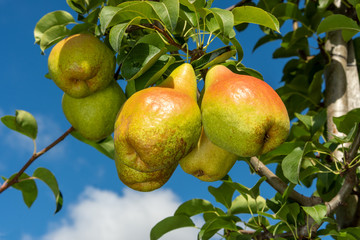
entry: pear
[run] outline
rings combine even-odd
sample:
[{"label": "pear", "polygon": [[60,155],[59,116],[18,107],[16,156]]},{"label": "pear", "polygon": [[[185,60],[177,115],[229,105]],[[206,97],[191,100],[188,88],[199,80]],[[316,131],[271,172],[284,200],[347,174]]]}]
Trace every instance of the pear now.
[{"label": "pear", "polygon": [[[191,65],[186,63],[180,66],[171,73],[169,78],[163,86],[151,87],[137,92],[130,97],[125,103],[120,111],[115,123],[114,138],[114,142],[117,159],[126,165],[138,171],[145,172],[152,172],[164,169],[170,169],[177,164],[180,159],[188,154],[196,145],[200,136],[201,130],[201,113],[195,98],[197,89],[195,73]],[[184,88],[176,86],[186,86]]]},{"label": "pear", "polygon": [[222,179],[228,173],[235,163],[237,159],[237,156],[215,145],[207,138],[206,134],[202,131],[199,141],[196,147],[187,155],[179,161],[180,166],[185,172],[194,176],[203,181],[210,182],[216,181]]},{"label": "pear", "polygon": [[129,167],[120,161],[119,160],[115,160],[117,170],[119,178],[124,184],[133,189],[138,191],[147,192],[152,191],[161,187],[167,182],[175,170],[178,164],[157,171],[151,172],[141,172]]},{"label": "pear", "polygon": [[49,55],[48,62],[49,75],[56,85],[66,93],[72,97],[77,98],[85,97],[97,91],[105,88],[112,81],[115,70],[115,57],[111,49],[96,37],[90,34],[81,33],[74,35],[62,40],[54,46]]},{"label": "pear", "polygon": [[266,82],[251,76],[235,74],[223,65],[216,65],[209,70],[206,76],[205,86],[205,90],[201,105],[203,126],[207,137],[216,145],[232,153],[242,157],[248,157],[260,155],[274,149],[285,141],[288,135],[290,126],[287,110],[281,99],[278,95]]},{"label": "pear", "polygon": [[110,135],[114,130],[114,125],[117,114],[123,104],[126,100],[125,94],[119,85],[114,81],[106,88],[87,97],[81,98],[74,98],[64,92],[62,100],[62,106],[65,116],[69,122],[81,135],[89,140],[98,141],[103,139]]}]

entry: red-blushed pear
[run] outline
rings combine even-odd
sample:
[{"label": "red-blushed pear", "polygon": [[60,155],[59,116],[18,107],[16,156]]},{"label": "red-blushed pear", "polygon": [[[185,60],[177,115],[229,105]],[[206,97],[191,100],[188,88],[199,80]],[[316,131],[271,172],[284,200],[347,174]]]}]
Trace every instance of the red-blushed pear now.
[{"label": "red-blushed pear", "polygon": [[105,88],[113,79],[116,64],[113,52],[101,41],[96,37],[90,34],[85,34],[83,33],[74,35],[62,40],[54,46],[50,53],[48,60],[48,64],[49,74],[51,78],[59,88],[72,97],[77,98],[85,97],[97,91]]},{"label": "red-blushed pear", "polygon": [[[152,87],[136,92],[126,101],[118,115],[115,125],[114,137],[115,151],[117,160],[138,171],[145,172],[153,172],[165,169],[170,169],[175,165],[177,165],[179,160],[190,152],[197,144],[201,131],[201,112],[194,97],[197,90],[195,73],[191,65],[186,63],[181,65],[170,74],[169,78],[172,82],[165,80],[166,84],[162,86]],[[183,88],[178,86],[188,86]]]},{"label": "red-blushed pear", "polygon": [[284,104],[278,95],[266,82],[251,76],[241,75],[234,73],[223,65],[217,65],[210,69],[206,75],[205,86],[205,90],[201,105],[203,126],[207,137],[216,145],[230,152],[242,157],[247,157],[260,155],[274,149],[285,141],[288,135],[290,126],[287,110]]},{"label": "red-blushed pear", "polygon": [[175,170],[178,164],[157,171],[151,172],[141,172],[129,167],[120,161],[119,160],[115,160],[117,172],[120,180],[127,186],[133,189],[138,191],[147,192],[152,191],[161,187],[167,182]]},{"label": "red-blushed pear", "polygon": [[219,180],[223,178],[231,169],[237,160],[237,156],[213,144],[207,137],[203,130],[202,132],[199,141],[196,147],[187,155],[181,159],[179,163],[181,167],[185,172],[194,176],[203,181],[211,182]]},{"label": "red-blushed pear", "polygon": [[84,98],[74,98],[64,92],[62,102],[62,106],[65,117],[74,128],[77,131],[84,137],[89,140],[97,141],[105,138],[111,134],[114,130],[114,125],[116,117],[121,107],[126,100],[125,94],[116,81],[114,81],[104,89]]}]

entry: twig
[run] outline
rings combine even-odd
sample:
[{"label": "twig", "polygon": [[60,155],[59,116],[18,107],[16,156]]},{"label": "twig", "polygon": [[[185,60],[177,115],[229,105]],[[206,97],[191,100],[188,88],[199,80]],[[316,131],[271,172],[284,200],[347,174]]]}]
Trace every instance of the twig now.
[{"label": "twig", "polygon": [[14,177],[9,180],[5,181],[0,188],[0,194],[14,184],[19,182],[19,178],[32,163],[38,158],[56,145],[67,137],[74,129],[73,127],[70,127],[66,132],[53,142],[49,145],[40,151],[36,153],[35,152],[32,156],[20,170]]},{"label": "twig", "polygon": [[[250,163],[255,170],[257,174],[259,174],[261,177],[264,176],[266,177],[266,181],[277,191],[282,194],[284,193],[288,186],[277,176],[268,168],[259,159],[255,157],[251,157],[250,162]],[[289,197],[304,206],[313,206],[322,203],[322,199],[318,197],[308,197],[301,194],[294,190],[293,189],[289,195]]]}]

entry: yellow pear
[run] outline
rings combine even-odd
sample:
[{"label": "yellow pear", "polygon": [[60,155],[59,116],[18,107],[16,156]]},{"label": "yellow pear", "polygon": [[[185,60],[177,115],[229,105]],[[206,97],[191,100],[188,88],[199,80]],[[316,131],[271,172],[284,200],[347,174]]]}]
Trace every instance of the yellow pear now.
[{"label": "yellow pear", "polygon": [[207,138],[203,130],[197,145],[190,153],[180,160],[179,164],[183,170],[187,173],[192,175],[203,181],[211,182],[216,181],[221,179],[228,173],[235,163],[237,159],[237,156],[215,145]]},{"label": "yellow pear", "polygon": [[124,184],[133,189],[138,191],[147,192],[152,191],[161,187],[167,182],[175,170],[178,164],[157,171],[151,172],[141,172],[129,167],[120,161],[119,160],[115,160],[117,170],[119,178]]},{"label": "yellow pear", "polygon": [[[195,98],[197,89],[195,73],[191,65],[186,63],[180,66],[171,73],[168,80],[161,86],[144,89],[133,94],[124,104],[116,120],[114,135],[115,150],[118,160],[130,167],[138,171],[145,172],[152,172],[164,169],[170,169],[177,164],[180,159],[188,154],[197,144],[201,131],[201,114]],[[176,86],[187,86],[185,87],[178,87]]]},{"label": "yellow pear", "polygon": [[114,125],[117,114],[126,99],[125,94],[116,81],[113,81],[108,87],[89,96],[82,98],[74,98],[64,92],[62,102],[62,106],[65,116],[69,122],[82,136],[90,140],[96,141],[104,139],[114,131]]},{"label": "yellow pear", "polygon": [[111,49],[96,37],[90,34],[79,33],[64,39],[55,45],[51,51],[48,60],[49,75],[56,85],[66,93],[72,97],[77,98],[85,97],[97,91],[105,88],[113,79],[116,64],[115,61],[115,57]]},{"label": "yellow pear", "polygon": [[212,143],[224,149],[241,157],[249,157],[263,154],[275,148],[284,142],[288,135],[290,127],[289,119],[286,107],[278,95],[266,82],[251,76],[241,75],[234,73],[223,65],[216,65],[209,70],[206,76],[205,85],[205,90],[201,105],[202,115],[202,120],[205,133]]}]

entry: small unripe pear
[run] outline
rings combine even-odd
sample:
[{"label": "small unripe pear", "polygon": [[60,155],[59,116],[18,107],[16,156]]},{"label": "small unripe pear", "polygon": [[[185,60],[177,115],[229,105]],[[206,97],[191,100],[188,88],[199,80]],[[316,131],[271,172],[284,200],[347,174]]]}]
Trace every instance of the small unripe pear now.
[{"label": "small unripe pear", "polygon": [[99,90],[104,89],[112,81],[115,70],[115,57],[111,49],[96,37],[90,34],[85,34],[83,33],[70,36],[56,44],[51,51],[48,60],[48,64],[49,74],[51,78],[59,88],[72,97],[77,98],[85,97]]},{"label": "small unripe pear", "polygon": [[211,182],[215,181],[220,180],[228,173],[235,163],[237,159],[237,156],[215,145],[208,139],[203,130],[202,132],[199,141],[196,147],[187,155],[179,161],[181,167],[185,172],[194,176],[203,181]]},{"label": "small unripe pear", "polygon": [[201,105],[203,126],[207,137],[216,145],[230,152],[242,157],[249,157],[263,154],[275,148],[285,141],[288,135],[290,126],[287,110],[284,104],[278,95],[266,82],[251,76],[235,74],[223,65],[217,65],[210,69],[206,75],[205,90]]},{"label": "small unripe pear", "polygon": [[114,80],[108,87],[89,96],[82,98],[74,98],[64,92],[62,102],[62,106],[65,116],[69,122],[74,128],[77,131],[84,137],[90,140],[96,141],[104,139],[114,131],[114,125],[116,117],[121,107],[126,99],[124,92]]}]

